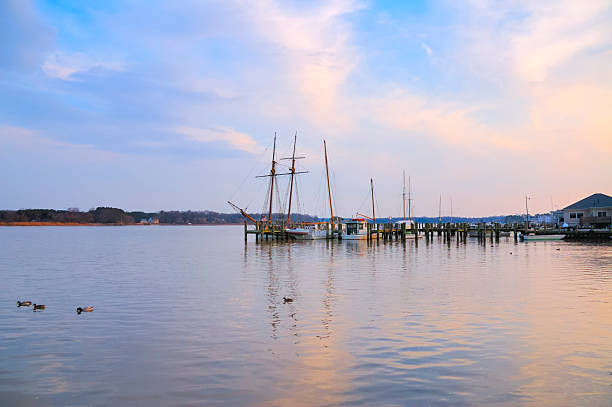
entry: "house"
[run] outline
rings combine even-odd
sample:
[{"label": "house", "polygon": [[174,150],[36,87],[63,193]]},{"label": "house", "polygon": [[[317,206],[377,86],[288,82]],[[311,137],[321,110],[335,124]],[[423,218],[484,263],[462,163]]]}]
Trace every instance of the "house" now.
[{"label": "house", "polygon": [[573,204],[564,208],[561,222],[566,224],[570,227],[589,227],[598,228],[611,227],[612,223],[612,197],[601,193],[596,193]]}]

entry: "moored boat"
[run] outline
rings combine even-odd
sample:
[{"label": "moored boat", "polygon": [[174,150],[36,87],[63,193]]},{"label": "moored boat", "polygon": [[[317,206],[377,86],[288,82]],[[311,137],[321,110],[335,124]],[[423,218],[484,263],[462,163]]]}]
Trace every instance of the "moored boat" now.
[{"label": "moored boat", "polygon": [[[286,233],[291,237],[297,240],[312,240],[325,239],[331,236],[328,229],[328,225],[326,224],[317,225],[316,223],[311,225],[304,225],[300,227],[290,228],[286,228]],[[325,225],[325,228],[320,227]]]},{"label": "moored boat", "polygon": [[[353,219],[345,221],[345,227],[343,228],[341,236],[342,240],[363,240],[367,239],[367,226],[366,228],[367,221],[362,218],[353,218]],[[372,238],[377,238],[377,234],[372,234]]]},{"label": "moored boat", "polygon": [[406,230],[405,238],[408,239],[413,239],[420,238],[424,237],[413,233],[412,228],[414,224],[414,221],[410,220],[401,220],[397,222],[397,227],[400,228],[402,224],[406,224],[405,228]]},{"label": "moored boat", "polygon": [[561,240],[566,236],[562,234],[537,235],[533,234],[527,235],[520,234],[519,236],[520,240],[525,241],[550,241]]}]

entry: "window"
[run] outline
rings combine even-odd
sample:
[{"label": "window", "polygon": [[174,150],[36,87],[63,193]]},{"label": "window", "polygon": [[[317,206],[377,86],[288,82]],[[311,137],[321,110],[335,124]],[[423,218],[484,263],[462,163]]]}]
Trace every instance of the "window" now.
[{"label": "window", "polygon": [[571,219],[575,219],[576,217],[576,213],[570,213],[570,217]]},{"label": "window", "polygon": [[584,217],[583,216],[583,213],[577,213],[577,217],[580,218]]},{"label": "window", "polygon": [[600,217],[606,217],[607,215],[608,214],[604,211],[599,211],[597,216]]}]

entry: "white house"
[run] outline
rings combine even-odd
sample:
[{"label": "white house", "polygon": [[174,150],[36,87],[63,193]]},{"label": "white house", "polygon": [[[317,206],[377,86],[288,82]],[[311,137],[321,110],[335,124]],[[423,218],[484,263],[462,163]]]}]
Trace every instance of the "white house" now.
[{"label": "white house", "polygon": [[612,197],[601,193],[596,193],[573,204],[563,209],[563,217],[560,221],[571,227],[594,227],[596,228],[611,227],[612,223]]}]

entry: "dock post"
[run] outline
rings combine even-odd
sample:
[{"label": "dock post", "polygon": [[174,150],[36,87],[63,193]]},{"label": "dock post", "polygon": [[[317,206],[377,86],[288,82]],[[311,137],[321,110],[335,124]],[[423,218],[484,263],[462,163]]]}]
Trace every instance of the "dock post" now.
[{"label": "dock post", "polygon": [[366,240],[369,241],[371,240],[371,225],[370,223],[366,223]]},{"label": "dock post", "polygon": [[244,241],[247,242],[247,222],[245,219],[244,224]]}]

